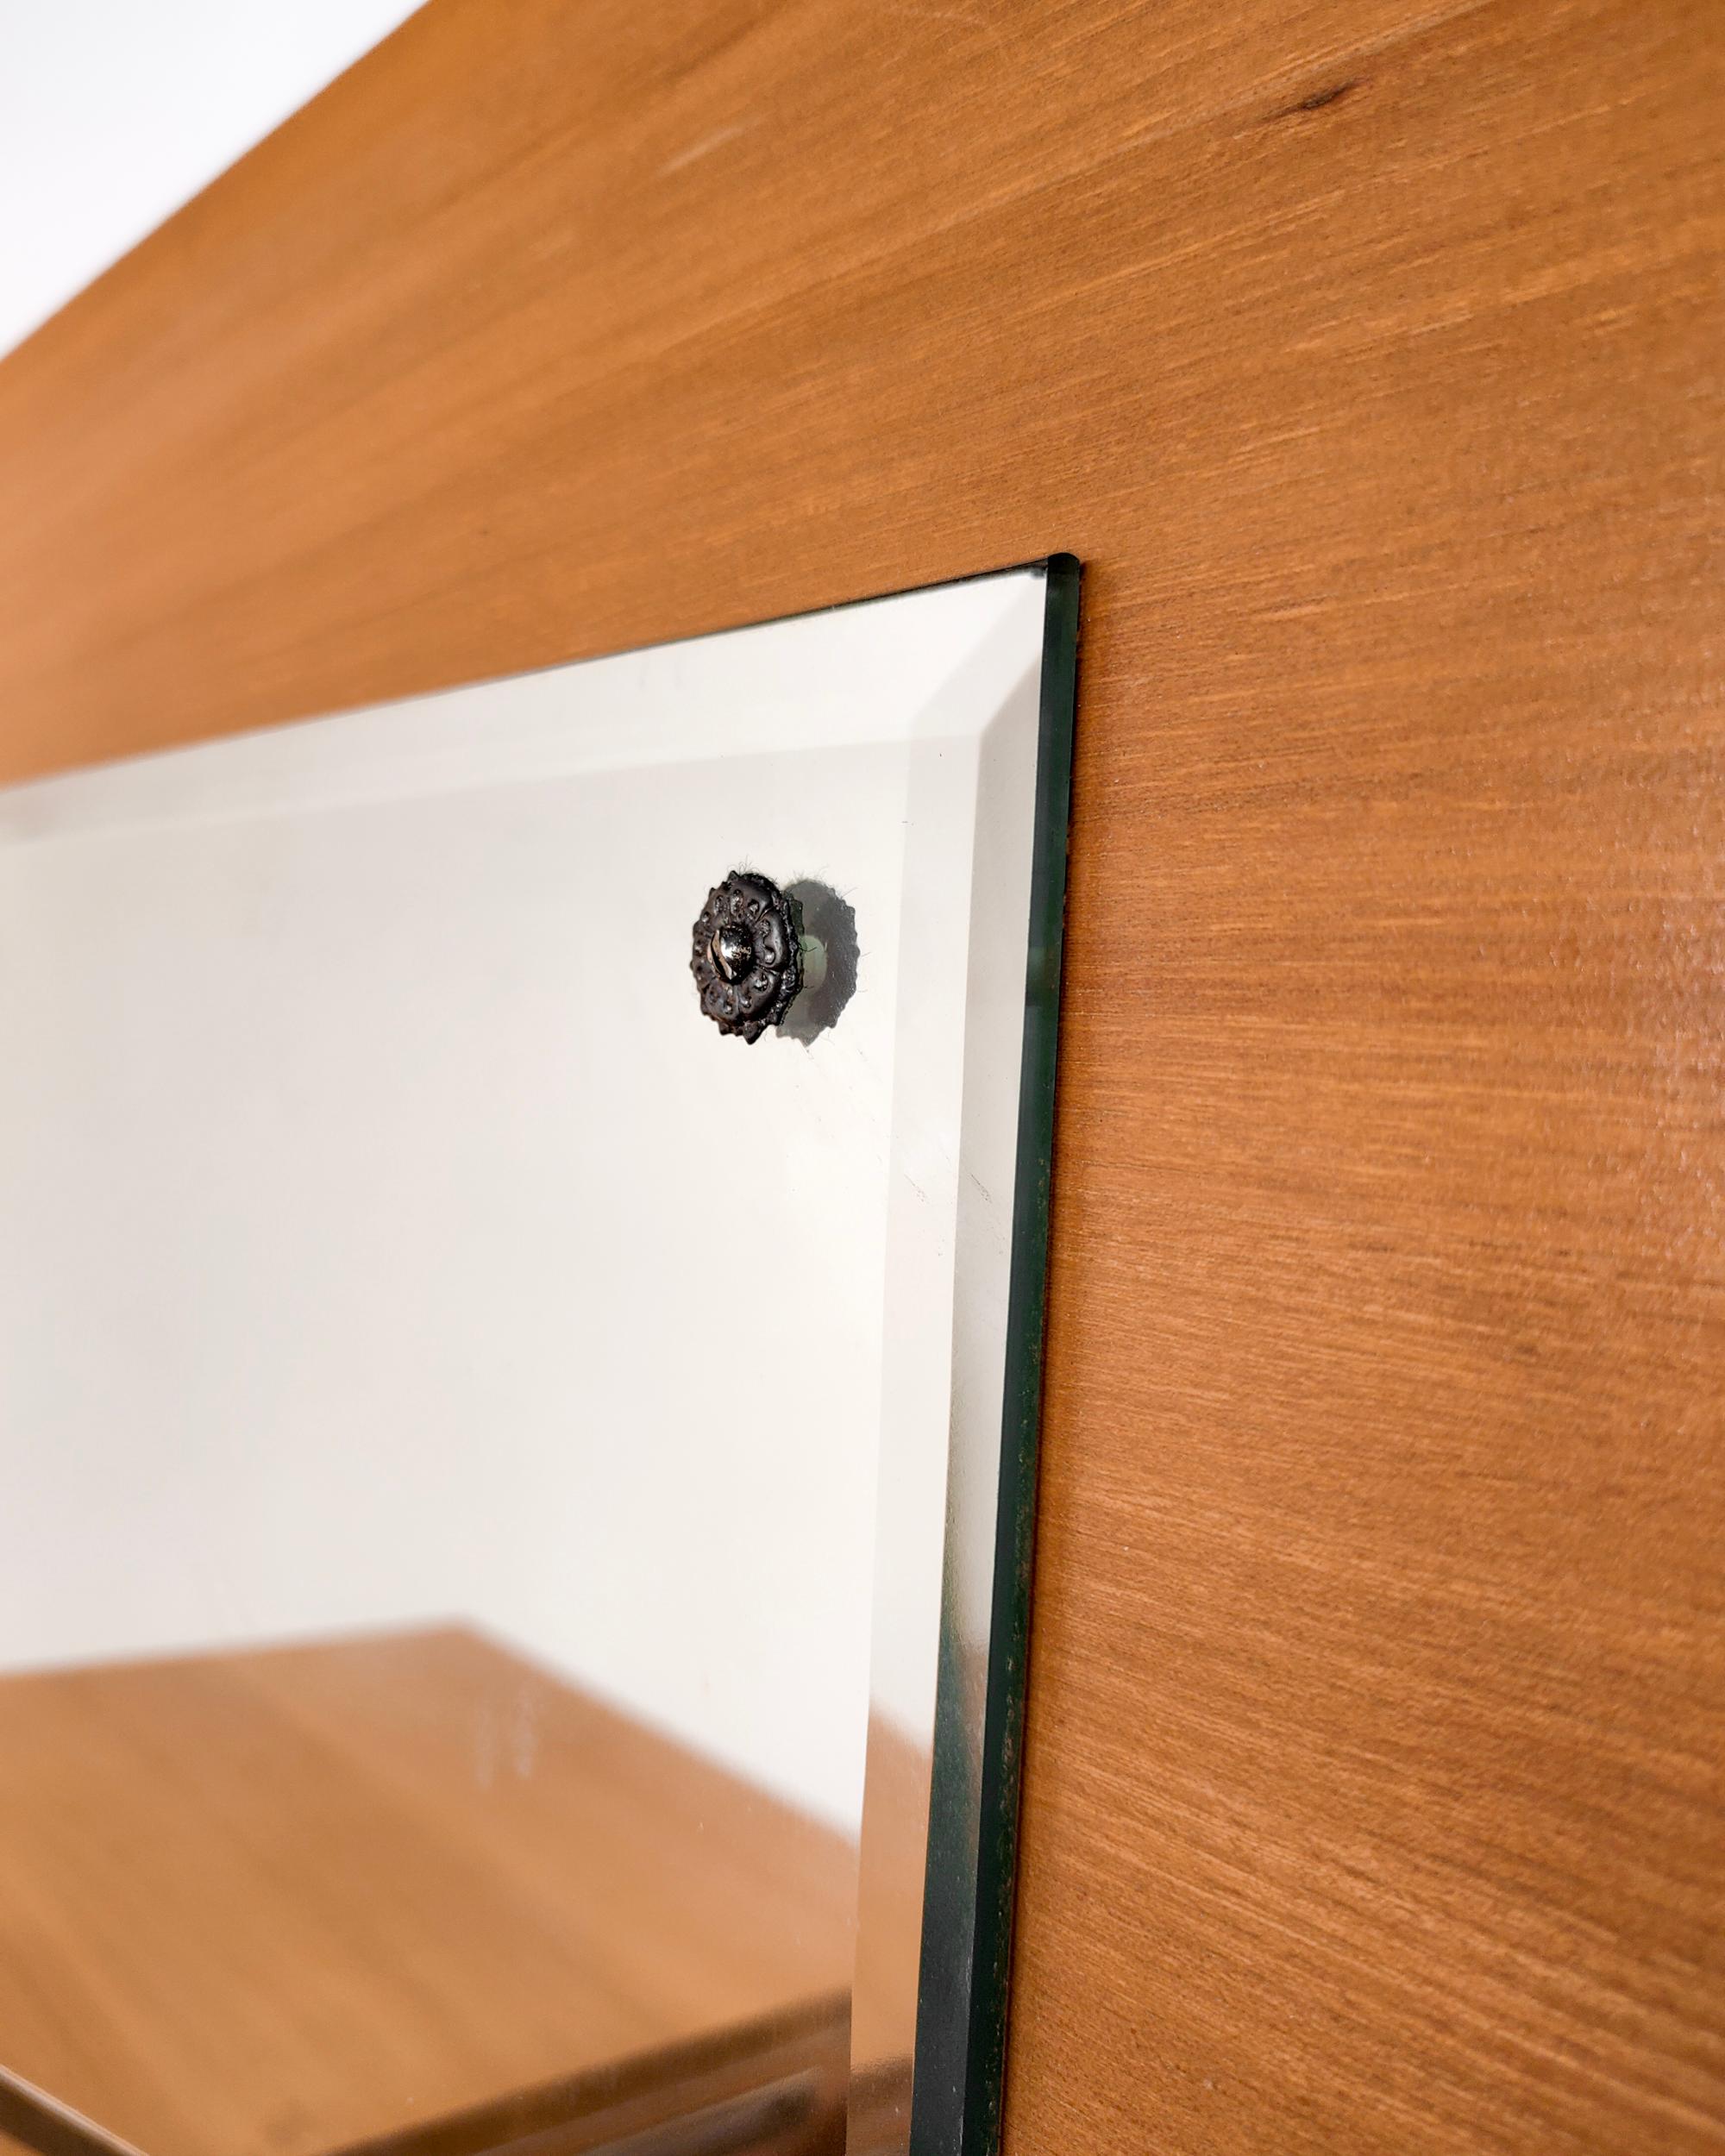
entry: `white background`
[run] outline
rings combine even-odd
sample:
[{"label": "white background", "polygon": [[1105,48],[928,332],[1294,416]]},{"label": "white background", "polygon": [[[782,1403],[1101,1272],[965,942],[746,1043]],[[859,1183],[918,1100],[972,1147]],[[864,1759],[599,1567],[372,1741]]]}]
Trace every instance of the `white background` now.
[{"label": "white background", "polygon": [[409,0],[0,0],[0,352],[9,349],[415,10]]}]

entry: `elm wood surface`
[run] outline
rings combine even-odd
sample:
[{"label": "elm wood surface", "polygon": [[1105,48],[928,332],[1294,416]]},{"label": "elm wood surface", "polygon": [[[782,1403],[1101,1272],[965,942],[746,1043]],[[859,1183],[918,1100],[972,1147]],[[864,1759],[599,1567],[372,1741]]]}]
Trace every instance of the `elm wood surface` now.
[{"label": "elm wood surface", "polygon": [[0,367],[0,703],[12,776],[1074,549],[1087,563],[1042,1511],[1007,2144],[1021,2153],[1652,2156],[1725,2148],[1725,1984],[1719,1960],[1724,1307],[1720,877],[1721,14],[1713,0],[1077,0],[884,9],[868,0],[437,1]]},{"label": "elm wood surface", "polygon": [[786,2050],[806,2027],[827,2028],[850,1985],[856,1855],[847,1843],[471,1634],[453,1631],[0,1679],[0,2065],[153,2156],[319,2156],[589,2076],[568,2102],[610,2100],[620,2065],[749,2030],[751,2048]]}]

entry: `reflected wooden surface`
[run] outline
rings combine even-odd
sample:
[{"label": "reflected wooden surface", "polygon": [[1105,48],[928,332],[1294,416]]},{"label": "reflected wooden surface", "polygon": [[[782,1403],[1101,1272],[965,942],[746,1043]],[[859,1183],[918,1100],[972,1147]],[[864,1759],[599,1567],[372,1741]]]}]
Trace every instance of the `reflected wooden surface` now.
[{"label": "reflected wooden surface", "polygon": [[602,2067],[339,2152],[339,2156],[555,2156],[605,2151],[612,2156],[860,2156],[846,2144],[847,2016],[844,1995],[834,1995],[761,2022]]},{"label": "reflected wooden surface", "polygon": [[[781,2084],[784,2103],[752,2138],[709,2144],[778,2151],[816,2147],[841,2088],[853,1940],[856,1853],[850,1843],[474,1635],[447,1631],[14,1677],[0,1681],[0,2065],[152,2156],[317,2156],[363,2147],[459,2155],[510,2146],[530,2115],[536,2152],[590,2147],[580,2122],[609,2115],[608,2139]],[[0,2125],[37,2146],[43,2134],[1,2113]]]}]

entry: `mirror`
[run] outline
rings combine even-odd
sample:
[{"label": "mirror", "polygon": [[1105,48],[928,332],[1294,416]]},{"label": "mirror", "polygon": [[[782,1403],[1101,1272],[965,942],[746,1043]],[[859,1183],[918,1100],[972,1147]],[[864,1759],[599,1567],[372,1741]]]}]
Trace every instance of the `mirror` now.
[{"label": "mirror", "polygon": [[[0,793],[0,2147],[204,2156],[479,2156],[479,2152],[982,2149],[997,2103],[1040,1334],[1077,574],[1064,561],[77,773]],[[711,1022],[715,964],[742,997],[772,951],[750,920],[730,961],[704,908],[733,870],[782,891],[798,995],[753,1041]]]}]

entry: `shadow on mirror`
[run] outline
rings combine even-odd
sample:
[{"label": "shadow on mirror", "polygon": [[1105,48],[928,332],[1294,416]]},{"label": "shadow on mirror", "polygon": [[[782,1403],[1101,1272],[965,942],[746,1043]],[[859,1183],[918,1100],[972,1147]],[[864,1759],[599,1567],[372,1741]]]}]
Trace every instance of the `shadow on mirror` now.
[{"label": "shadow on mirror", "polygon": [[833,1026],[856,992],[859,957],[856,914],[849,902],[829,885],[812,880],[800,880],[785,886],[785,895],[791,900],[801,934],[819,941],[825,953],[825,975],[819,987],[806,987],[778,1028],[781,1037],[807,1044]]}]

